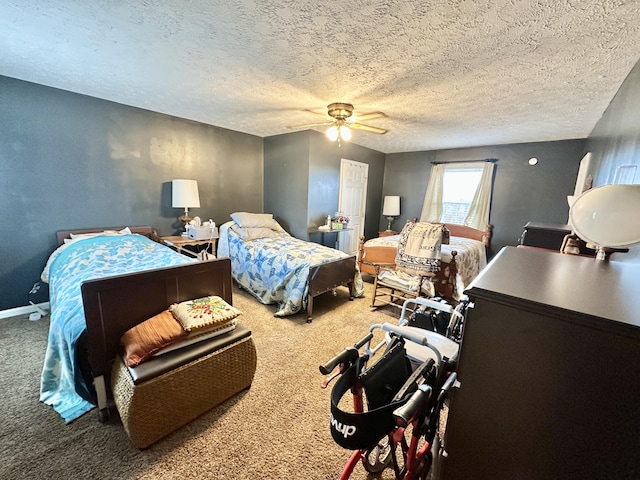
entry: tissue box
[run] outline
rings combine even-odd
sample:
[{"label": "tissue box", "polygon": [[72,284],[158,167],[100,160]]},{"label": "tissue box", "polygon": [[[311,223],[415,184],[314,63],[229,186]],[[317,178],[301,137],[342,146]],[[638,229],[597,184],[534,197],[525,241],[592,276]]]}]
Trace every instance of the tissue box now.
[{"label": "tissue box", "polygon": [[207,240],[211,239],[218,238],[218,231],[217,227],[209,227],[211,226],[203,227],[197,227],[189,226],[187,237],[196,240]]},{"label": "tissue box", "polygon": [[334,230],[342,230],[343,228],[343,224],[339,222],[332,222],[331,229]]}]

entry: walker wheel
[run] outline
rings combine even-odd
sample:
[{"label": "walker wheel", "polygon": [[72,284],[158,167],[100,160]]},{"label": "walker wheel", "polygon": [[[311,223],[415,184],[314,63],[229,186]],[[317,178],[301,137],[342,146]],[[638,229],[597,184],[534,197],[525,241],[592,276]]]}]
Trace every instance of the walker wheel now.
[{"label": "walker wheel", "polygon": [[388,437],[381,439],[377,445],[371,449],[365,452],[365,457],[362,461],[365,469],[368,473],[376,474],[381,472],[388,467],[392,460],[390,443]]}]

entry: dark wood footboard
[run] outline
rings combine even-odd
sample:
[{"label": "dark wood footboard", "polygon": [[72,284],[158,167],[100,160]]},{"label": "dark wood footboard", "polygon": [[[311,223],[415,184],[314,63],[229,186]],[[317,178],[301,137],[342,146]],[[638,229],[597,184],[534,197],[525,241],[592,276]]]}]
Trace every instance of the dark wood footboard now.
[{"label": "dark wood footboard", "polygon": [[120,338],[127,330],[166,309],[173,303],[216,294],[232,305],[231,263],[228,257],[214,260],[108,277],[84,282],[81,287],[87,328],[87,343],[88,359],[101,413],[106,406],[109,381],[112,366],[120,347]]},{"label": "dark wood footboard", "polygon": [[345,286],[349,289],[351,301],[354,295],[354,280],[356,272],[356,257],[354,256],[311,267],[309,275],[309,290],[307,302],[307,322],[312,321],[313,305],[314,297],[335,289],[340,286]]}]

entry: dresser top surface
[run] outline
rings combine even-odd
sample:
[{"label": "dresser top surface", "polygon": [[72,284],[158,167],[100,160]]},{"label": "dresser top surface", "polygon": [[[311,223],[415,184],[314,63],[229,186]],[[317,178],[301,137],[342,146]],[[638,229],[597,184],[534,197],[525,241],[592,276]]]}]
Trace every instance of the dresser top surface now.
[{"label": "dresser top surface", "polygon": [[527,302],[532,302],[640,327],[640,264],[611,261],[599,261],[594,258],[577,256],[545,251],[512,247],[504,247],[473,282],[469,285],[467,292],[470,297],[483,296],[483,292],[511,297]]}]

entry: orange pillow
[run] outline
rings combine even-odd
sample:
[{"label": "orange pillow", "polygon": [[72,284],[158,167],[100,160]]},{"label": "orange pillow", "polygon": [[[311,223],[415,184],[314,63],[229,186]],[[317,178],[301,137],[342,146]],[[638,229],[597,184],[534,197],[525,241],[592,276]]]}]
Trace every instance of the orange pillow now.
[{"label": "orange pillow", "polygon": [[166,310],[135,326],[126,332],[121,338],[121,342],[124,352],[124,359],[127,366],[132,367],[137,365],[148,358],[161,349],[187,337],[188,333],[182,327],[169,310]]}]

